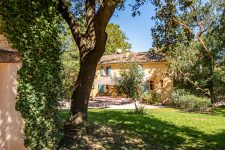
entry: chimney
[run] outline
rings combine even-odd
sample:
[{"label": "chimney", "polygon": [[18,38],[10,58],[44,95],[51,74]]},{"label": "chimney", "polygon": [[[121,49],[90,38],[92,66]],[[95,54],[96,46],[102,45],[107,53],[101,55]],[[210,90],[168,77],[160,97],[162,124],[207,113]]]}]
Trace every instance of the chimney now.
[{"label": "chimney", "polygon": [[117,53],[120,54],[122,53],[122,49],[117,49]]}]

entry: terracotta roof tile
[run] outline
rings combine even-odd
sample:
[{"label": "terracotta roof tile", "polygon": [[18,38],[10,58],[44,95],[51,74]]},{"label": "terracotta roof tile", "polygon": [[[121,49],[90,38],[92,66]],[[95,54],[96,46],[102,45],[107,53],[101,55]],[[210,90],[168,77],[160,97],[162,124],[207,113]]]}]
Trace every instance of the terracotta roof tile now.
[{"label": "terracotta roof tile", "polygon": [[16,50],[11,48],[11,46],[7,40],[3,35],[0,35],[0,63],[14,63],[21,62],[22,60],[21,56],[19,54]]},{"label": "terracotta roof tile", "polygon": [[164,54],[162,53],[145,52],[144,52],[140,52],[136,53],[132,53],[120,54],[107,55],[103,55],[99,62],[99,64],[111,64],[118,63],[135,62],[160,62],[165,61],[164,56]]},{"label": "terracotta roof tile", "polygon": [[9,51],[0,49],[0,63],[15,63],[22,62],[22,59],[18,52],[13,51]]}]

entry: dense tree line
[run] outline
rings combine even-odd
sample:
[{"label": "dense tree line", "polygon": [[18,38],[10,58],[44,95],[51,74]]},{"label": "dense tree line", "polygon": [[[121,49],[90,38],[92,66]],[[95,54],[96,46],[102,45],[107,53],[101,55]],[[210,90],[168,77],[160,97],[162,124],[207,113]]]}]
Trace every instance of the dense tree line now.
[{"label": "dense tree line", "polygon": [[171,0],[152,1],[156,8],[156,14],[154,18],[156,24],[154,28],[152,28],[152,33],[154,41],[154,46],[157,47],[167,53],[171,66],[171,70],[175,72],[176,81],[182,84],[177,84],[183,88],[190,90],[200,96],[206,96],[210,98],[212,103],[220,100],[224,100],[225,96],[224,89],[225,82],[224,77],[224,61],[225,55],[224,34],[218,34],[224,32],[224,8],[225,2],[220,0],[209,0],[205,1],[199,0],[179,0],[175,1]]}]

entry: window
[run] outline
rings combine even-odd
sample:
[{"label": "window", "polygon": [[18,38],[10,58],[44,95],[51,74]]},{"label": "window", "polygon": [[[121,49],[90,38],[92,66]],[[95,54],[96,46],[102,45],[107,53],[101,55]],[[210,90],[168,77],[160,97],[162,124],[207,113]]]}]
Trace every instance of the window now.
[{"label": "window", "polygon": [[100,76],[103,76],[104,74],[104,67],[102,65],[100,71]]},{"label": "window", "polygon": [[160,80],[160,83],[162,89],[163,87],[163,80]]},{"label": "window", "polygon": [[100,84],[98,84],[98,89],[99,93],[103,93],[104,91],[104,85]]},{"label": "window", "polygon": [[152,91],[154,90],[154,81],[149,81],[149,90]]},{"label": "window", "polygon": [[111,74],[111,66],[107,66],[109,67],[106,67],[106,75],[107,75],[111,76],[112,72]]}]

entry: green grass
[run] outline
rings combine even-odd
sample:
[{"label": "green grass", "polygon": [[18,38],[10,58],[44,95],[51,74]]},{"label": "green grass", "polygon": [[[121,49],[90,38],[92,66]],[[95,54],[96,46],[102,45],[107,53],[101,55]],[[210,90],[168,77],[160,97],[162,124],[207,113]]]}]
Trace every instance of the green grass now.
[{"label": "green grass", "polygon": [[[88,131],[85,135],[88,139],[84,144],[86,144],[86,148],[92,148],[121,149],[155,149],[153,148],[169,149],[225,149],[225,108],[219,108],[215,109],[212,113],[208,114],[200,114],[183,112],[176,109],[168,108],[164,108],[162,109],[157,109],[147,110],[147,114],[143,116],[137,115],[129,111],[121,110],[115,110],[93,109],[89,110],[89,116],[88,120],[89,124]],[[67,118],[67,112],[62,110],[61,114],[61,118],[63,119]]]}]

